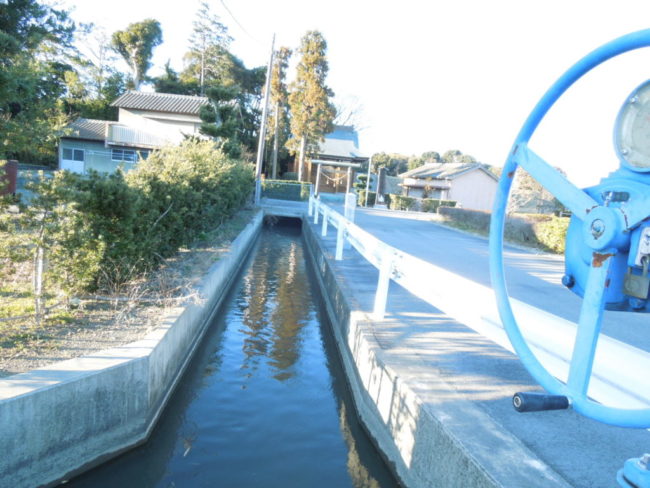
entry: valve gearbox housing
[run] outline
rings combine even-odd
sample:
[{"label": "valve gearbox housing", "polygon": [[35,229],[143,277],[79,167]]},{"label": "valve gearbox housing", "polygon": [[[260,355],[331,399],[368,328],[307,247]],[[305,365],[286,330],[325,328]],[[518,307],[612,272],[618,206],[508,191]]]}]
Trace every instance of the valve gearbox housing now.
[{"label": "valve gearbox housing", "polygon": [[[650,312],[650,302],[647,295],[643,298],[629,295],[629,290],[626,286],[632,274],[635,282],[646,280],[647,272],[639,261],[639,246],[644,234],[644,229],[650,227],[650,222],[645,222],[633,229],[621,229],[617,247],[612,254],[612,249],[596,251],[585,241],[585,222],[572,215],[568,229],[565,244],[565,264],[566,282],[574,293],[583,298],[590,267],[600,259],[613,259],[610,275],[606,283],[605,310]],[[583,190],[601,205],[615,209],[624,217],[626,208],[641,200],[641,196],[650,194],[650,173],[641,174],[622,167],[597,185]]]}]

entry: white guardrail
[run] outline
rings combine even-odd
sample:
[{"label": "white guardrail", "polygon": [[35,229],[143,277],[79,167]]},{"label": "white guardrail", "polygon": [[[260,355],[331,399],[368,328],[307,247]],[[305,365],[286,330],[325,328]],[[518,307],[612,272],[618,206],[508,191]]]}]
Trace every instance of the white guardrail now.
[{"label": "white guardrail", "polygon": [[[372,316],[376,320],[383,320],[386,312],[389,284],[391,279],[416,296],[508,350],[514,352],[500,319],[493,290],[457,274],[408,254],[383,242],[353,223],[353,209],[346,198],[346,213],[351,212],[350,220],[316,198],[310,196],[308,214],[317,225],[321,215],[321,235],[326,236],[330,224],[337,229],[335,260],[342,260],[344,248],[347,242],[379,271],[379,275]],[[650,353],[602,334],[601,333],[588,394],[591,398],[612,407],[635,409],[650,407],[650,391],[647,387],[647,373],[650,369]],[[523,334],[532,350],[547,370],[566,383],[577,325],[572,322],[517,300],[511,298],[512,307]],[[472,305],[468,307],[467,296],[472,297]]]}]

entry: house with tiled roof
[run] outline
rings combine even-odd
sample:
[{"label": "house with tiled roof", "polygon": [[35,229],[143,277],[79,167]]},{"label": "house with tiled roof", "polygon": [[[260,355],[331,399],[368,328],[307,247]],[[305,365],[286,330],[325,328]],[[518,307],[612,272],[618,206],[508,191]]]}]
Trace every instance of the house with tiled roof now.
[{"label": "house with tiled roof", "polygon": [[179,144],[186,136],[198,136],[201,123],[199,115],[200,108],[208,103],[208,99],[204,97],[171,94],[128,91],[114,101],[111,105],[118,108],[118,121],[110,121],[80,118],[69,124],[60,140],[59,155],[59,168],[81,173],[85,173],[92,169],[102,172],[114,172],[119,166],[129,171],[140,159],[145,159],[151,151],[168,144]]},{"label": "house with tiled roof", "polygon": [[399,175],[401,180],[402,194],[408,196],[418,198],[431,198],[443,200],[452,200],[458,202],[458,206],[469,209],[489,211],[492,209],[498,181],[497,177],[483,165],[479,163],[428,163]]}]

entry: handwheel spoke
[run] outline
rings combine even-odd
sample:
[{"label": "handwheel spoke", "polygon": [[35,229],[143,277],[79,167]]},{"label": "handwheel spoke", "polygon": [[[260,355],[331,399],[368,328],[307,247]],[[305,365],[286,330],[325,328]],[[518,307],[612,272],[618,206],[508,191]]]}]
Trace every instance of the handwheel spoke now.
[{"label": "handwheel spoke", "polygon": [[567,385],[569,390],[575,395],[581,398],[586,397],[604,311],[605,294],[609,281],[609,272],[615,251],[602,253],[594,252],[585,289],[571,361]]},{"label": "handwheel spoke", "polygon": [[513,156],[515,161],[520,165],[536,180],[549,191],[567,208],[580,220],[584,220],[587,214],[590,210],[599,205],[590,196],[567,180],[562,174],[540,157],[525,144],[520,144],[517,148],[516,152]]}]

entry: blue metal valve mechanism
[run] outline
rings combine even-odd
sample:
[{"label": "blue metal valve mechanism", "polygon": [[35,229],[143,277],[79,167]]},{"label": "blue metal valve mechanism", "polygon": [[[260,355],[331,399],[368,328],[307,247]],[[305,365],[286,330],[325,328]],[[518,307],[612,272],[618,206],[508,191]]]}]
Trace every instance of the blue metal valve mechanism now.
[{"label": "blue metal valve mechanism", "polygon": [[[624,103],[616,122],[614,140],[621,167],[595,186],[584,190],[578,188],[528,147],[528,142],[541,120],[561,95],[576,81],[596,66],[620,54],[650,45],[650,29],[623,36],[593,51],[570,68],[544,95],[534,108],[517,136],[504,167],[499,184],[491,222],[490,245],[491,277],[501,318],[511,343],[525,366],[535,379],[551,395],[567,397],[573,409],[583,415],[608,424],[634,428],[650,428],[650,409],[622,409],[596,402],[587,395],[604,310],[615,310],[641,313],[650,312],[648,267],[650,263],[650,147],[650,80],[637,88]],[[515,172],[519,165],[557,198],[572,214],[566,244],[564,285],[583,298],[578,323],[576,338],[570,362],[568,379],[565,384],[550,374],[531,351],[514,317],[506,287],[503,262],[503,235],[508,197]]]}]

